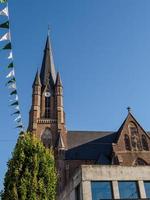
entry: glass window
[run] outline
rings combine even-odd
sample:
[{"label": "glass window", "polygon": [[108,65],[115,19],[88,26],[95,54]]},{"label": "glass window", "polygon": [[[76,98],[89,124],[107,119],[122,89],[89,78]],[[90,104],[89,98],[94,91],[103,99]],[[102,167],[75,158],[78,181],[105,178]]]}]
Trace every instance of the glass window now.
[{"label": "glass window", "polygon": [[131,150],[130,140],[128,135],[126,133],[124,137],[125,142],[125,146],[126,150],[130,150],[129,151]]},{"label": "glass window", "polygon": [[45,118],[50,118],[50,97],[45,97]]},{"label": "glass window", "polygon": [[51,132],[49,128],[46,128],[41,136],[41,139],[45,147],[50,148],[52,144],[52,136]]},{"label": "glass window", "polygon": [[111,182],[107,181],[93,181],[92,183],[91,181],[92,196],[92,200],[98,200],[109,199],[113,199],[112,190],[112,186]]},{"label": "glass window", "polygon": [[144,182],[144,183],[146,195],[147,198],[150,198],[150,181],[148,181]]},{"label": "glass window", "polygon": [[135,199],[139,198],[139,193],[137,183],[136,181],[119,181],[118,184],[119,185],[120,199]]}]

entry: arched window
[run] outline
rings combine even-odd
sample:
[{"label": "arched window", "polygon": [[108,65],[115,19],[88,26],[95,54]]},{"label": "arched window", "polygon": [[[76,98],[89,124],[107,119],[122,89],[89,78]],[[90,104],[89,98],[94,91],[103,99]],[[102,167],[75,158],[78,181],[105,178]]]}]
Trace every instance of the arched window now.
[{"label": "arched window", "polygon": [[135,166],[142,165],[148,165],[146,161],[140,158],[137,158],[134,163]]},{"label": "arched window", "polygon": [[41,139],[45,147],[50,148],[52,145],[52,136],[51,132],[49,128],[46,128],[42,134],[41,137]]},{"label": "arched window", "polygon": [[50,118],[50,97],[47,97],[46,95],[45,100],[45,118]]},{"label": "arched window", "polygon": [[125,146],[126,150],[131,151],[131,146],[129,137],[126,133],[124,137]]},{"label": "arched window", "polygon": [[142,149],[141,148],[141,144],[139,136],[138,130],[135,124],[131,122],[129,125],[129,132],[131,136],[131,141],[132,149],[135,151],[141,151]]},{"label": "arched window", "polygon": [[149,151],[149,149],[147,139],[145,135],[142,135],[142,142],[143,150]]}]

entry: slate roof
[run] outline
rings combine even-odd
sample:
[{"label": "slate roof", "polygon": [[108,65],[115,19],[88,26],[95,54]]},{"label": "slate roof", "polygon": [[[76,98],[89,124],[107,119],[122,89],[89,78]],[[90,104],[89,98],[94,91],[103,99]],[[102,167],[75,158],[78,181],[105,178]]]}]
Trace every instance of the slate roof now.
[{"label": "slate roof", "polygon": [[72,149],[71,148],[79,146],[94,140],[105,137],[106,136],[110,135],[114,132],[106,131],[68,131],[67,139],[68,145],[68,149]]},{"label": "slate roof", "polygon": [[116,133],[114,132],[105,132],[99,131],[101,132],[85,131],[69,131],[68,134],[68,149],[65,154],[65,159],[68,160],[92,160],[105,164],[110,163],[112,150],[112,144],[116,139]]},{"label": "slate roof", "polygon": [[38,71],[36,72],[38,73],[36,73],[34,81],[32,86],[39,85],[41,85],[40,77]]},{"label": "slate roof", "polygon": [[40,71],[41,84],[45,86],[46,84],[47,86],[47,82],[48,80],[51,82],[49,82],[51,86],[54,86],[56,79],[56,75],[54,63],[53,59],[52,50],[51,46],[50,39],[49,35],[48,35],[45,47],[43,60],[42,62],[41,73]]}]

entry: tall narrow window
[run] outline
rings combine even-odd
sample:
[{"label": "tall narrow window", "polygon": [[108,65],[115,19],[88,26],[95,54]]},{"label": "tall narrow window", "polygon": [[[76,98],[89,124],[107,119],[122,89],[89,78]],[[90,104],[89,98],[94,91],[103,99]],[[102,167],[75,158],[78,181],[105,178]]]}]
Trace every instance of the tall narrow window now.
[{"label": "tall narrow window", "polygon": [[50,97],[45,97],[45,118],[50,118]]},{"label": "tall narrow window", "polygon": [[149,149],[147,139],[145,135],[142,135],[142,142],[143,150],[149,151]]},{"label": "tall narrow window", "polygon": [[41,139],[45,147],[50,148],[52,145],[52,136],[51,132],[49,128],[46,128],[41,136]]},{"label": "tall narrow window", "polygon": [[136,126],[136,125],[133,124],[135,123],[130,123],[129,128],[131,137],[131,141],[132,149],[135,151],[140,151],[141,149],[141,145],[139,135],[138,130]]},{"label": "tall narrow window", "polygon": [[128,136],[126,133],[124,137],[125,145],[126,150],[131,151],[131,148],[129,136]]}]

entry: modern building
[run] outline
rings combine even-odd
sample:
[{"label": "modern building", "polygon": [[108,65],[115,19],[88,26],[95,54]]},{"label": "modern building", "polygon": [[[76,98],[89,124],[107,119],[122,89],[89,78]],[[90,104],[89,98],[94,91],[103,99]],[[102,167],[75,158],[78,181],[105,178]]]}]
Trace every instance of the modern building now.
[{"label": "modern building", "polygon": [[29,130],[43,141],[44,145],[48,148],[53,148],[55,155],[56,165],[59,177],[58,186],[58,200],[89,200],[112,199],[146,199],[150,198],[150,139],[149,133],[145,131],[131,113],[128,107],[128,115],[118,130],[114,132],[96,131],[67,131],[65,120],[65,115],[63,103],[63,86],[61,81],[60,74],[55,72],[51,44],[49,36],[47,38],[41,69],[40,72],[37,72],[33,83],[32,104],[29,116]]}]

